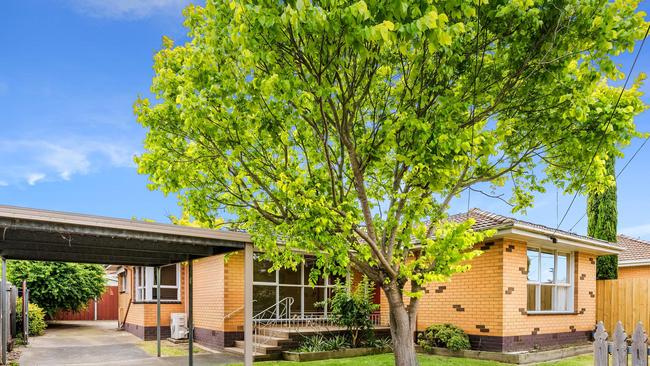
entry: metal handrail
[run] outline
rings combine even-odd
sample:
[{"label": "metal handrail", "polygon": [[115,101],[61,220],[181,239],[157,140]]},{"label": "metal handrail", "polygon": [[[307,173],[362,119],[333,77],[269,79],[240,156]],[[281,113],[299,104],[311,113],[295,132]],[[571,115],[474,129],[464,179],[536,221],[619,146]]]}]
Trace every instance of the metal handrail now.
[{"label": "metal handrail", "polygon": [[[235,314],[243,310],[245,306],[244,304],[233,311],[227,314],[223,317],[223,320],[229,319],[231,317]],[[255,300],[251,301],[253,302],[253,303],[257,301]]]},{"label": "metal handrail", "polygon": [[[295,301],[293,297],[285,297],[276,303],[259,312],[253,316],[253,320],[261,320],[286,319],[281,317],[285,314],[287,319],[290,318],[291,312],[291,307]],[[266,313],[270,313],[271,317],[265,317]]]}]

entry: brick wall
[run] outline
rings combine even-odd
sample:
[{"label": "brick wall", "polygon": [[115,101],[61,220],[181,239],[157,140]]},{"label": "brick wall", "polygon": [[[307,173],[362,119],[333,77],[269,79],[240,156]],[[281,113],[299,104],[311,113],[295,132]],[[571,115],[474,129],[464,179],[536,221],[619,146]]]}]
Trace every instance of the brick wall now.
[{"label": "brick wall", "polygon": [[223,331],[228,332],[238,332],[243,331],[244,315],[242,306],[244,305],[244,251],[238,251],[226,255],[224,266],[224,271],[223,282],[225,283],[223,299],[224,301],[224,314],[232,314],[229,318],[224,321]]},{"label": "brick wall", "polygon": [[194,262],[194,317],[195,327],[209,329],[223,330],[224,304],[224,255],[219,255],[201,259]]},{"label": "brick wall", "polygon": [[618,279],[637,278],[650,278],[650,265],[643,266],[623,267],[618,267]]},{"label": "brick wall", "polygon": [[[421,331],[431,324],[440,323],[451,323],[460,327],[469,335],[474,348],[501,351],[514,351],[577,342],[588,338],[595,323],[596,313],[596,303],[595,256],[584,253],[575,253],[574,258],[574,314],[542,315],[527,314],[527,246],[526,242],[506,238],[480,244],[476,247],[484,251],[482,255],[472,260],[470,271],[454,275],[449,282],[432,284],[427,287],[426,293],[421,300],[417,321],[417,330]],[[388,320],[388,308],[385,296],[382,296],[382,317]]]},{"label": "brick wall", "polygon": [[475,248],[483,250],[483,254],[471,261],[471,271],[454,275],[451,281],[431,284],[427,287],[425,295],[421,299],[417,320],[417,330],[422,331],[428,326],[435,323],[451,323],[460,327],[467,333],[471,335],[501,335],[503,330],[503,312],[499,310],[503,308],[504,297],[502,296],[503,282],[503,242],[499,240],[479,244]]}]

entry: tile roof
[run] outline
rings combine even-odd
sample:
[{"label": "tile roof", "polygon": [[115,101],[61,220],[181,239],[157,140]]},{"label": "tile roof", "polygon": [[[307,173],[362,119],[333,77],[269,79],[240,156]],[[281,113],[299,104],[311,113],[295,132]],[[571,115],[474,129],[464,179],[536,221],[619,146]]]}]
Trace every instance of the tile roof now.
[{"label": "tile roof", "polygon": [[625,235],[617,235],[618,244],[626,249],[623,253],[619,254],[619,261],[625,261],[642,260],[646,259],[650,260],[650,242],[648,241],[630,237]]},{"label": "tile roof", "polygon": [[579,239],[585,239],[593,241],[599,241],[605,244],[616,244],[571,232],[550,227],[526,221],[493,213],[476,208],[474,208],[465,213],[456,214],[449,217],[449,220],[456,222],[461,222],[471,218],[475,219],[475,223],[472,228],[477,231],[492,229],[502,229],[518,225],[561,234]]}]

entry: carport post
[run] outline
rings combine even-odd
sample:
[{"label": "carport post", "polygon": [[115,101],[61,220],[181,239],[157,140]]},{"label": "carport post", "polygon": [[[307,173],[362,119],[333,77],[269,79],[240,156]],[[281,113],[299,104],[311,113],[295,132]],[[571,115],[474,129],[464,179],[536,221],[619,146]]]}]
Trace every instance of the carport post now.
[{"label": "carport post", "polygon": [[244,252],[244,344],[244,366],[252,366],[253,362],[253,259],[253,243],[245,243]]},{"label": "carport post", "polygon": [[189,341],[188,345],[189,359],[189,366],[193,366],[193,333],[194,329],[193,318],[193,262],[191,257],[188,261],[188,321]]},{"label": "carport post", "polygon": [[156,313],[156,324],[157,346],[157,357],[161,357],[161,288],[160,290],[161,282],[161,270],[160,266],[156,266],[157,290],[157,299],[156,304],[157,302]]},{"label": "carport post", "polygon": [[1,293],[0,297],[2,317],[1,333],[2,351],[2,364],[5,365],[7,364],[7,334],[8,326],[7,291],[7,284],[6,259],[2,256],[2,276],[0,289]]}]

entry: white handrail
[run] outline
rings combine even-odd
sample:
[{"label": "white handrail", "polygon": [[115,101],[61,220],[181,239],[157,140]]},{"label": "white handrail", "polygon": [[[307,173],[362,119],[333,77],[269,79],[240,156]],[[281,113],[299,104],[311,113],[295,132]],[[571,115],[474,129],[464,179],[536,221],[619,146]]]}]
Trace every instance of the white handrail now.
[{"label": "white handrail", "polygon": [[[276,303],[259,312],[253,316],[253,319],[261,320],[268,319],[281,319],[281,315],[286,315],[286,318],[289,318],[291,314],[291,307],[295,301],[293,297],[285,297]],[[273,317],[264,317],[268,312]]]}]

